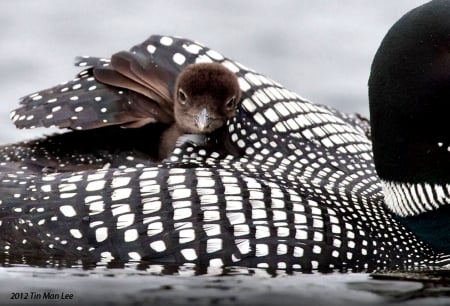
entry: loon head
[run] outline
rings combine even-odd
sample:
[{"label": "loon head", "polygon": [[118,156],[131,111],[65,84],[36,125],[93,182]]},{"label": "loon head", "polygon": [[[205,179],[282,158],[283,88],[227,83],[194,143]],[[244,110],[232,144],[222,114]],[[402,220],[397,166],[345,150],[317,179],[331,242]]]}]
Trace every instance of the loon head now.
[{"label": "loon head", "polygon": [[386,205],[401,221],[421,238],[440,251],[450,252],[450,226],[448,220],[450,216],[450,38],[450,0],[435,0],[410,11],[392,26],[383,40],[374,58],[369,79],[369,97],[374,159],[377,172],[382,181]]},{"label": "loon head", "polygon": [[215,63],[201,63],[187,66],[180,74],[177,79],[174,94],[174,114],[177,125],[186,132],[191,133],[204,134],[209,133],[219,128],[224,125],[226,121],[234,115],[240,99],[240,90],[237,78],[231,71],[221,64]]}]

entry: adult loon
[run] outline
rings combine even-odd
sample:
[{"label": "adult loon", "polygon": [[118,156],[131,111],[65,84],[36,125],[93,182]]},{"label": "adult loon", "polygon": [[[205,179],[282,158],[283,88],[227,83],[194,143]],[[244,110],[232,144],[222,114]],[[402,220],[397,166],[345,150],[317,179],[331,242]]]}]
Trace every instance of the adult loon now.
[{"label": "adult loon", "polygon": [[[0,250],[7,256],[64,258],[100,261],[144,261],[169,264],[193,263],[199,266],[240,266],[309,271],[313,270],[399,268],[448,264],[448,230],[440,234],[440,241],[427,237],[416,224],[428,221],[430,214],[446,209],[449,197],[448,156],[449,136],[440,120],[448,108],[440,99],[430,107],[430,102],[450,94],[443,89],[448,79],[449,1],[435,0],[408,13],[393,26],[376,55],[370,79],[370,104],[376,166],[380,179],[375,171],[369,129],[366,121],[308,101],[266,77],[196,42],[170,36],[153,36],[130,50],[128,63],[137,70],[157,66],[170,84],[186,65],[201,62],[219,62],[237,75],[241,91],[241,105],[227,124],[229,144],[238,154],[218,153],[188,142],[181,145],[162,163],[151,162],[147,142],[160,127],[155,124],[133,129],[120,129],[124,117],[144,119],[129,100],[141,105],[157,101],[126,87],[120,88],[102,83],[89,68],[73,81],[22,99],[23,106],[11,114],[18,127],[54,125],[85,129],[0,148],[2,158],[0,178]],[[419,159],[423,151],[437,151],[429,163],[436,162],[436,175],[412,162],[412,169],[403,170],[394,163],[396,151],[400,153],[398,160],[408,159],[412,150]],[[415,133],[397,126],[410,119],[398,118],[405,109],[417,120],[411,123],[430,123],[423,126],[409,126]],[[107,64],[107,59],[87,58],[79,61],[80,65],[95,67]],[[410,142],[422,135],[429,136],[436,147],[430,148]],[[429,91],[416,80],[432,72],[430,88],[442,91]],[[421,76],[412,68],[420,60],[433,65],[418,67]],[[425,24],[415,36],[409,35],[409,28]],[[402,64],[385,63],[390,58],[396,60],[401,54]],[[404,136],[399,145],[390,141]],[[406,95],[404,88],[416,90]],[[420,99],[410,95],[414,93],[421,94]],[[408,87],[395,86],[397,81]],[[410,43],[402,50],[403,41]],[[443,51],[431,53],[430,49]]]}]

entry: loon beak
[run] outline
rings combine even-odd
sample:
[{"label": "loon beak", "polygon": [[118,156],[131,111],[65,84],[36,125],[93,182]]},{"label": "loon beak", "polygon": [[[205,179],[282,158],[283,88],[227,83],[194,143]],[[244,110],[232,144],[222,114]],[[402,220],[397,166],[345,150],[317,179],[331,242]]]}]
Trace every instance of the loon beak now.
[{"label": "loon beak", "polygon": [[206,108],[203,108],[198,115],[196,115],[194,119],[195,121],[196,126],[198,127],[200,131],[204,131],[210,124],[210,116]]}]

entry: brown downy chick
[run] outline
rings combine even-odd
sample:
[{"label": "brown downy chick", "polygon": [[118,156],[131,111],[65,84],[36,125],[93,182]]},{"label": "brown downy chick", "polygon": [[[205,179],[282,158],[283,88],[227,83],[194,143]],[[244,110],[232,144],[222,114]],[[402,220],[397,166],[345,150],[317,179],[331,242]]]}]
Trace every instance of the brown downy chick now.
[{"label": "brown downy chick", "polygon": [[159,149],[159,159],[165,159],[172,151],[175,147],[178,141],[186,139],[191,141],[197,137],[186,138],[180,137],[186,134],[192,134],[205,136],[215,131],[220,128],[234,115],[240,100],[240,88],[236,75],[222,65],[217,63],[201,63],[187,66],[179,75],[176,82],[173,94],[175,122],[162,134]]}]

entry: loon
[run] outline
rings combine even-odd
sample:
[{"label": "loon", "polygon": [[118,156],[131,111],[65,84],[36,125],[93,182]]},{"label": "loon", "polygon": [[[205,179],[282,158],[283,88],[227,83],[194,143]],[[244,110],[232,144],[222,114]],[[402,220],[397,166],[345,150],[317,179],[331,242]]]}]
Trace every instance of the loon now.
[{"label": "loon", "polygon": [[[155,35],[130,50],[124,63],[137,71],[158,69],[158,81],[174,84],[176,77],[186,65],[205,62],[219,63],[236,74],[241,92],[239,108],[226,124],[230,144],[239,154],[221,154],[212,147],[204,148],[188,141],[178,145],[166,160],[160,163],[152,161],[145,142],[160,123],[170,122],[171,115],[163,112],[161,96],[147,97],[148,87],[130,88],[105,83],[92,67],[68,83],[25,97],[22,101],[23,106],[11,114],[16,126],[23,128],[53,125],[75,129],[67,133],[1,147],[0,178],[0,252],[5,256],[18,256],[23,260],[30,258],[61,258],[99,262],[132,261],[179,265],[189,263],[199,267],[220,266],[239,266],[306,271],[397,269],[449,265],[448,231],[433,227],[435,216],[443,227],[450,192],[448,181],[448,134],[441,120],[448,109],[442,102],[449,93],[444,89],[447,82],[449,1],[435,0],[405,15],[390,30],[375,57],[369,83],[371,126],[359,116],[345,114],[325,106],[312,103],[274,81],[203,45],[183,38]],[[87,58],[80,66],[108,65],[109,59]],[[408,35],[411,28],[420,27],[419,35]],[[439,236],[439,240],[426,235],[423,229]],[[419,86],[424,78],[430,90]],[[120,129],[130,123],[138,128]],[[411,169],[403,169],[398,163],[408,164]],[[149,116],[158,122],[149,124]],[[426,146],[428,138],[434,146]],[[431,163],[422,168],[421,162]]]}]

